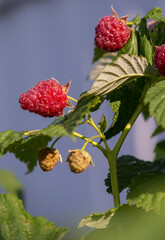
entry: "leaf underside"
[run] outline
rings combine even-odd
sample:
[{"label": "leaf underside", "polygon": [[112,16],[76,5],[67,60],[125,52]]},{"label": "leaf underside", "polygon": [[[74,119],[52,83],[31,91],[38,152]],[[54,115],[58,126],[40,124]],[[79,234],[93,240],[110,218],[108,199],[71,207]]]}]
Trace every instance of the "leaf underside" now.
[{"label": "leaf underside", "polygon": [[145,58],[140,56],[124,54],[109,64],[104,68],[96,79],[90,90],[86,93],[89,95],[96,95],[103,96],[107,94],[121,86],[138,78],[139,77],[148,77],[152,78],[156,75],[155,74],[152,68]]}]

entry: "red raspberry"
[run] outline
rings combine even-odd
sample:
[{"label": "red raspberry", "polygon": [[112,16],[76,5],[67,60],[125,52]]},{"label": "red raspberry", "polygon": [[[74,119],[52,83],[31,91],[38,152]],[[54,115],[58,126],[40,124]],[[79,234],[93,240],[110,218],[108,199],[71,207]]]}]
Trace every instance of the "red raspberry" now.
[{"label": "red raspberry", "polygon": [[113,15],[103,17],[98,23],[95,29],[95,43],[97,48],[101,48],[106,51],[111,52],[117,51],[121,49],[127,42],[129,39],[131,35],[131,30],[126,24],[128,16],[119,18],[117,14],[114,10],[112,7]]},{"label": "red raspberry", "polygon": [[160,45],[162,46],[156,47],[155,55],[154,53],[154,63],[157,68],[159,73],[165,76],[165,44]]},{"label": "red raspberry", "polygon": [[52,117],[62,115],[66,106],[71,107],[73,107],[66,95],[69,89],[70,84],[71,82],[65,85],[60,85],[58,81],[53,78],[51,79],[45,80],[38,82],[36,86],[30,89],[26,92],[21,94],[19,99],[19,103],[21,104],[22,109],[30,111],[43,116],[46,117]]}]

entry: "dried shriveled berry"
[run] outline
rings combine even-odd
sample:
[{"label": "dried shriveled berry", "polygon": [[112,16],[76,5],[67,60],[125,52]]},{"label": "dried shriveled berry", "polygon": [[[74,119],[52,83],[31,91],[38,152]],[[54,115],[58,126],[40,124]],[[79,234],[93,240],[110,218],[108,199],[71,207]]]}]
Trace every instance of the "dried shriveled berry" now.
[{"label": "dried shriveled berry", "polygon": [[59,160],[62,161],[61,155],[60,154],[58,150],[53,148],[46,147],[41,149],[40,148],[38,155],[39,164],[42,170],[45,171],[51,171],[55,166]]},{"label": "dried shriveled berry", "polygon": [[36,86],[30,89],[26,92],[21,94],[19,99],[19,103],[21,104],[22,109],[30,111],[43,116],[44,117],[51,117],[58,116],[62,114],[63,114],[65,106],[66,107],[73,107],[68,98],[67,99],[67,94],[71,82],[67,83],[69,84],[63,85],[59,84],[59,82],[53,78],[51,79],[45,80],[38,82]]},{"label": "dried shriveled berry", "polygon": [[68,157],[67,156],[67,161],[69,165],[71,171],[75,173],[80,173],[86,170],[91,162],[92,165],[94,165],[90,154],[87,152],[83,150],[77,149],[75,150],[69,150],[70,153]]}]

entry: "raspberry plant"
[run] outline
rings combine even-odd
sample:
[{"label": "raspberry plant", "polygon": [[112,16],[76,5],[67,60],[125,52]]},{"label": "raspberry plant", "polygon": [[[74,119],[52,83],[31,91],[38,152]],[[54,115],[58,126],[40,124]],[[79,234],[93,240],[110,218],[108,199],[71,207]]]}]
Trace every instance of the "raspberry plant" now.
[{"label": "raspberry plant", "polygon": [[[89,90],[81,94],[78,100],[66,95],[68,91],[69,85],[62,86],[56,82],[57,86],[52,85],[52,80],[48,80],[50,84],[44,86],[45,81],[39,82],[37,89],[33,88],[26,93],[21,95],[20,102],[23,109],[27,109],[46,117],[59,116],[48,126],[43,129],[19,131],[7,130],[0,133],[0,151],[1,155],[11,152],[21,161],[27,164],[28,171],[31,172],[37,164],[37,161],[43,161],[49,168],[55,156],[54,167],[61,156],[57,149],[56,156],[50,154],[55,153],[54,147],[57,141],[64,136],[83,139],[85,144],[79,149],[71,150],[67,160],[73,172],[81,174],[82,171],[87,171],[89,164],[94,164],[89,153],[85,150],[88,144],[92,144],[96,149],[102,152],[109,165],[109,171],[105,180],[108,193],[113,195],[114,207],[103,214],[93,213],[80,221],[78,228],[85,226],[96,228],[82,239],[88,240],[107,239],[143,239],[147,240],[164,239],[165,235],[164,227],[165,217],[165,139],[158,142],[154,150],[156,158],[149,161],[144,161],[129,155],[118,157],[122,145],[136,120],[141,113],[145,118],[154,117],[157,126],[152,136],[162,134],[165,129],[165,56],[164,52],[165,36],[165,18],[162,14],[162,9],[155,7],[142,18],[138,15],[130,21],[126,21],[127,17],[119,19],[114,10],[115,17],[103,17],[104,28],[96,27],[95,47],[93,61],[97,63],[88,77],[95,81]],[[67,232],[67,228],[58,228],[52,223],[41,217],[35,218],[25,211],[21,202],[12,194],[0,194],[0,235],[1,239],[56,239],[61,239]],[[114,114],[112,122],[108,121],[103,113],[101,120],[93,119],[92,113],[102,107],[103,101],[108,103]],[[86,123],[96,130],[96,136],[85,136],[78,131],[78,126]],[[120,193],[127,188],[127,203],[120,203]],[[111,147],[111,139],[117,135],[118,139],[114,148]],[[67,106],[73,107],[69,100],[73,102],[74,108],[63,114],[63,109]],[[120,44],[126,34],[125,30],[129,33],[126,42],[121,46]],[[110,31],[115,28],[118,35],[116,39]],[[104,48],[113,42],[113,46],[120,45],[116,48]],[[98,45],[98,37],[101,37],[101,45]],[[102,31],[107,34],[103,38]],[[119,31],[119,25],[124,26]],[[46,155],[47,149],[51,150]],[[50,140],[53,144],[49,145]]]}]

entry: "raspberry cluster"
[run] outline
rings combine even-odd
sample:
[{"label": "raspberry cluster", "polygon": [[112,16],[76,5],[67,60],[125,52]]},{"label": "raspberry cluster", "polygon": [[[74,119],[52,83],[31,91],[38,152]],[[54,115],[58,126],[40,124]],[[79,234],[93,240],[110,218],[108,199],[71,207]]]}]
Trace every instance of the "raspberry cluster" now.
[{"label": "raspberry cluster", "polygon": [[67,93],[69,89],[70,83],[70,82],[67,84],[63,86],[64,85],[59,84],[59,82],[53,78],[51,79],[45,80],[38,82],[36,86],[30,89],[26,92],[21,94],[19,99],[19,103],[21,104],[22,109],[30,111],[43,116],[44,117],[51,117],[58,116],[62,114],[63,114],[64,109],[66,106],[71,107],[73,106],[71,104],[67,97]]},{"label": "raspberry cluster", "polygon": [[95,29],[95,43],[97,48],[101,48],[106,51],[111,52],[117,51],[121,49],[127,42],[129,39],[131,35],[131,33],[130,28],[126,25],[127,17],[125,17],[119,18],[117,14],[114,10],[112,7],[113,15],[103,17],[98,23]]},{"label": "raspberry cluster", "polygon": [[165,76],[165,44],[160,45],[162,46],[156,47],[156,50],[154,56],[154,63],[158,70],[158,72],[164,76]]}]

